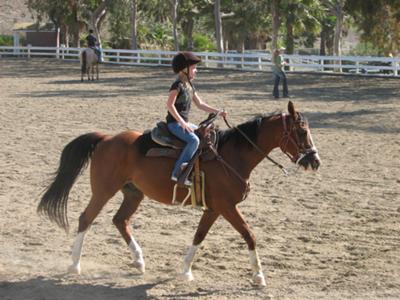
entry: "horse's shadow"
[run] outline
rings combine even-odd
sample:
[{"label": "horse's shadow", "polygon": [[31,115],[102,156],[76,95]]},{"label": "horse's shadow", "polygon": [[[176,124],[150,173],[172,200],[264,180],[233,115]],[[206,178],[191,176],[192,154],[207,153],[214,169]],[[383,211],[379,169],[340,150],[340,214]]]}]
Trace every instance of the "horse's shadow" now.
[{"label": "horse's shadow", "polygon": [[0,281],[0,291],[1,299],[7,300],[10,299],[16,300],[31,299],[56,299],[60,300],[81,299],[130,299],[149,299],[153,297],[148,296],[148,291],[157,286],[169,281],[169,279],[159,281],[154,283],[142,284],[126,288],[103,285],[77,284],[66,284],[58,279],[47,279],[40,276],[36,278],[17,282]]}]

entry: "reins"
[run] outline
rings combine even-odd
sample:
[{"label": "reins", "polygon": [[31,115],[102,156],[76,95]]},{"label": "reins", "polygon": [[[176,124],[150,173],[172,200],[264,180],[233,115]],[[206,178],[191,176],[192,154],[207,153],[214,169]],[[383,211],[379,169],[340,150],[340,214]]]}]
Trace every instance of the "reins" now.
[{"label": "reins", "polygon": [[224,121],[228,128],[233,128],[237,130],[262,156],[266,158],[270,161],[275,165],[279,167],[283,172],[285,176],[289,176],[289,172],[280,164],[274,160],[270,157],[253,142],[241,129],[236,126],[231,126],[227,120],[226,117],[223,117]]}]

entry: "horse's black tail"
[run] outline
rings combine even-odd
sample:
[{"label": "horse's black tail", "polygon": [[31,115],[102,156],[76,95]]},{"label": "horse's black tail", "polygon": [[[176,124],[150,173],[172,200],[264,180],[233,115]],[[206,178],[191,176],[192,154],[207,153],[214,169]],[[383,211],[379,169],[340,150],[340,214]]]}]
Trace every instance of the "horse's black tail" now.
[{"label": "horse's black tail", "polygon": [[96,146],[105,136],[98,133],[88,133],[78,137],[65,146],[62,152],[58,169],[54,174],[54,178],[51,184],[48,186],[43,195],[37,209],[38,213],[48,216],[49,219],[68,232],[69,227],[67,213],[67,202],[70,191],[76,179],[86,167],[91,156]]},{"label": "horse's black tail", "polygon": [[81,72],[83,75],[86,71],[87,59],[87,56],[86,51],[84,51],[82,53]]}]

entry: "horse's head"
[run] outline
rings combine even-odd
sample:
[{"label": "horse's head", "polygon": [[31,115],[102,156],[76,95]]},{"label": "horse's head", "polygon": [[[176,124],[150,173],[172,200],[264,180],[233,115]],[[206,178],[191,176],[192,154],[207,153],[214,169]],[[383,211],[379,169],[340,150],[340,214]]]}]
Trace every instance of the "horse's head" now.
[{"label": "horse's head", "polygon": [[313,141],[307,119],[299,112],[295,110],[293,103],[289,100],[288,106],[289,116],[283,114],[283,121],[284,133],[281,140],[280,145],[281,150],[290,157],[293,162],[305,168],[306,170],[311,167],[312,170],[317,170],[321,164],[317,149],[313,143]]}]

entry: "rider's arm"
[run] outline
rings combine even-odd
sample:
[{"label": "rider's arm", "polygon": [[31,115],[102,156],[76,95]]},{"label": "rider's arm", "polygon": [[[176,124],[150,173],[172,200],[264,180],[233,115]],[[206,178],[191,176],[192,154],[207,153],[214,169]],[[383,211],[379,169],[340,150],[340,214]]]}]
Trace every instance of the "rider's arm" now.
[{"label": "rider's arm", "polygon": [[203,101],[197,93],[198,92],[194,92],[194,95],[193,100],[197,107],[209,113],[219,113],[222,115],[220,116],[226,117],[227,114],[226,113],[224,110],[220,110],[212,107]]}]

